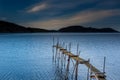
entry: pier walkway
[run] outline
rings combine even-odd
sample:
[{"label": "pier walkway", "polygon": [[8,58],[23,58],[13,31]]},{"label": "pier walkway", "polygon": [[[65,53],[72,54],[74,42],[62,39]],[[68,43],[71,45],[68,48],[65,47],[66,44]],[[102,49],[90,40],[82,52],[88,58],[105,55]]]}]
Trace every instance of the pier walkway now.
[{"label": "pier walkway", "polygon": [[53,53],[53,60],[55,60],[55,62],[58,57],[57,57],[58,55],[61,60],[62,58],[61,62],[62,61],[61,63],[63,64],[64,62],[64,58],[67,57],[68,57],[67,61],[66,65],[67,63],[66,70],[66,75],[65,80],[69,80],[68,77],[69,70],[70,62],[71,59],[75,61],[73,62],[77,63],[75,65],[75,69],[74,70],[75,76],[73,77],[76,77],[72,80],[78,80],[78,70],[79,64],[84,64],[88,69],[88,71],[87,80],[93,80],[91,79],[100,80],[106,80],[105,69],[105,59],[107,58],[104,58],[104,61],[103,72],[102,72],[90,63],[90,59],[86,60],[82,58],[78,55],[74,55],[70,50],[71,46],[69,46],[69,50],[66,49],[62,47],[59,43],[59,42],[55,45],[53,45],[53,50],[55,47],[56,53]]}]

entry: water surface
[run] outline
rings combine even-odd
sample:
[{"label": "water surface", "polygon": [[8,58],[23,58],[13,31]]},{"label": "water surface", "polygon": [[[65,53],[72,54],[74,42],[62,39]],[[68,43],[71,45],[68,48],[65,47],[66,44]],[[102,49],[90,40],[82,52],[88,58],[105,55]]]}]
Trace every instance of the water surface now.
[{"label": "water surface", "polygon": [[[106,66],[106,70],[107,80],[119,80],[120,78],[119,73],[120,75],[120,58],[119,60],[120,52],[120,34],[76,34],[70,33],[72,34],[63,34],[59,33],[53,34],[46,34],[48,33],[43,34],[39,33],[41,34],[36,33],[38,34],[4,34],[0,35],[0,80],[58,80],[60,75],[61,74],[56,73],[56,68],[52,62],[52,40],[53,36],[55,37],[59,37],[61,42],[65,42],[67,44],[70,42],[72,42],[72,52],[75,53],[76,53],[76,44],[79,43],[80,45],[79,51],[80,50],[81,51],[80,56],[87,60],[89,57],[90,59],[92,64],[102,71],[103,61],[103,57],[105,56],[107,57]],[[86,79],[86,75],[87,69],[84,65],[79,65],[79,79],[85,80]],[[71,66],[71,72],[73,68]]]}]

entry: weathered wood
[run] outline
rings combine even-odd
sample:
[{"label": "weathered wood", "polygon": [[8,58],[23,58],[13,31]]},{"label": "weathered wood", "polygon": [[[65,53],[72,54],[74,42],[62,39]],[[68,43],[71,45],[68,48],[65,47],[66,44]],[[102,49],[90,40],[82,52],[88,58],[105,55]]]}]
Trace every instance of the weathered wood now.
[{"label": "weathered wood", "polygon": [[69,70],[70,60],[70,56],[68,56],[68,61],[66,71],[66,75],[65,80],[68,80],[68,76]]},{"label": "weathered wood", "polygon": [[62,51],[62,53],[68,56],[69,57],[70,57],[80,64],[84,64],[86,66],[94,73],[94,77],[98,80],[106,80],[106,77],[104,73],[99,70],[91,64],[90,65],[89,61],[87,61],[84,59],[78,56],[73,54],[73,53],[70,52],[70,49],[68,52],[67,49],[65,49],[58,45],[54,45],[54,47],[55,47],[61,51]]}]

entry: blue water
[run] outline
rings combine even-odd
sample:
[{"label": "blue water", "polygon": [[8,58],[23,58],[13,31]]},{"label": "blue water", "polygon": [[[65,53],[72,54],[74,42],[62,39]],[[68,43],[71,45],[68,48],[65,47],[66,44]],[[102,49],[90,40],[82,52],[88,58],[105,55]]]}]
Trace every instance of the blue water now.
[{"label": "blue water", "polygon": [[[55,76],[59,77],[55,71],[56,71],[56,69],[52,61],[52,44],[53,46],[52,40],[53,36],[57,38],[58,36],[60,40],[60,41],[66,43],[66,46],[70,41],[72,44],[72,50],[70,50],[74,53],[76,53],[76,46],[78,42],[80,46],[79,50],[81,51],[80,56],[85,59],[87,60],[89,57],[91,63],[100,70],[102,71],[103,61],[104,56],[108,57],[107,58],[106,63],[106,70],[107,80],[119,80],[120,78],[119,74],[120,74],[120,49],[120,34],[75,34],[62,34],[58,33],[54,34],[45,34],[39,33],[41,34],[36,33],[38,34],[1,34],[0,37],[0,80],[57,80],[59,79]],[[84,65],[79,65],[79,78],[83,78],[81,79],[84,80],[86,79],[86,75],[87,69]],[[72,66],[71,69],[72,71]]]}]

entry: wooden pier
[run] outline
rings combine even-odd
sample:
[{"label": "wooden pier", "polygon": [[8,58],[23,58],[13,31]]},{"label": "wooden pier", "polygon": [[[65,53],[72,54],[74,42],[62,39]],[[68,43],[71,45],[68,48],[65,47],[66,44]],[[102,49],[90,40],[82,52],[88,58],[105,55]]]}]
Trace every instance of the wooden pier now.
[{"label": "wooden pier", "polygon": [[[54,40],[53,42],[53,49],[56,48],[56,54],[54,51],[53,55],[53,59],[56,63],[57,56],[59,56],[59,58],[61,54],[61,57],[62,61],[61,59],[62,62],[60,63],[64,63],[63,60],[64,62],[64,57],[68,57],[66,69],[66,76],[65,80],[69,80],[67,76],[69,71],[70,61],[72,59],[76,62],[74,72],[75,72],[75,76],[73,77],[76,77],[72,80],[78,80],[78,65],[80,64],[84,64],[88,69],[88,71],[87,80],[93,80],[91,79],[102,80],[106,80],[105,69],[105,57],[104,59],[104,63],[103,72],[102,72],[95,67],[90,63],[90,60],[86,60],[80,57],[79,58],[79,54],[75,55],[70,51],[71,47],[71,44],[69,44],[69,50],[66,49],[59,44],[59,43],[58,41],[56,45],[54,45]],[[78,53],[78,48],[77,51]],[[58,52],[59,50],[59,54]]]}]

